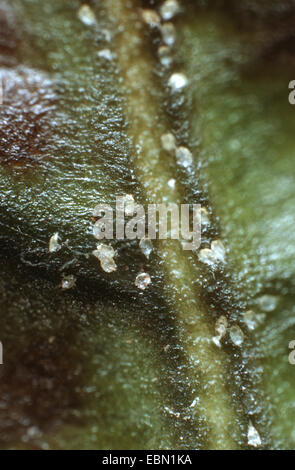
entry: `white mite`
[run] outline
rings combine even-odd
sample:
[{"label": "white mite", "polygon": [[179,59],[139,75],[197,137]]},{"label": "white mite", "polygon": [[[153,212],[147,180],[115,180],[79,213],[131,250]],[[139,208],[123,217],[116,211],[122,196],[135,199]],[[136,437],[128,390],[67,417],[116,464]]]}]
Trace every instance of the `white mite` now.
[{"label": "white mite", "polygon": [[224,246],[220,240],[216,240],[211,243],[211,247],[210,249],[206,248],[200,250],[198,257],[201,262],[210,266],[215,266],[219,263],[225,263],[225,250]]},{"label": "white mite", "polygon": [[124,205],[125,211],[126,216],[131,216],[134,214],[135,202],[133,195],[129,194],[126,194],[123,198]]},{"label": "white mite", "polygon": [[151,279],[149,274],[147,273],[141,273],[137,275],[135,281],[135,286],[142,290],[144,290],[148,287],[151,282]]},{"label": "white mite", "polygon": [[181,146],[176,149],[176,158],[178,163],[185,168],[187,168],[191,166],[193,162],[193,158],[192,154],[189,149],[183,146]]},{"label": "white mite", "polygon": [[77,14],[81,22],[88,26],[92,26],[96,24],[96,17],[93,11],[89,6],[85,4],[80,7]]},{"label": "white mite", "polygon": [[176,149],[176,140],[173,134],[169,132],[167,133],[166,133],[161,136],[161,140],[162,148],[166,151],[171,153],[175,151]]},{"label": "white mite", "polygon": [[57,231],[50,239],[49,242],[49,252],[51,253],[59,251],[61,249],[61,245],[58,243],[59,237],[59,235]]},{"label": "white mite", "polygon": [[144,9],[143,11],[142,9],[141,15],[143,22],[150,26],[152,28],[159,27],[161,23],[161,21],[160,17],[157,13],[157,12],[151,9]]},{"label": "white mite", "polygon": [[174,25],[171,23],[164,23],[161,27],[161,31],[163,43],[167,46],[173,46],[175,42],[176,38],[176,33]]},{"label": "white mite", "polygon": [[261,309],[265,312],[269,312],[273,311],[277,307],[278,301],[278,297],[271,295],[262,295],[258,300],[259,305]]},{"label": "white mite", "polygon": [[242,343],[243,345],[244,338],[244,334],[240,327],[237,325],[233,325],[230,329],[230,336],[232,343],[236,346],[241,347]]},{"label": "white mite", "polygon": [[66,276],[64,275],[61,282],[61,286],[62,290],[66,290],[70,289],[74,287],[76,283],[76,278],[72,275],[68,275]]},{"label": "white mite", "polygon": [[175,189],[176,181],[176,180],[172,178],[172,179],[169,180],[168,183],[169,188],[173,190]]},{"label": "white mite", "polygon": [[160,9],[160,13],[164,21],[171,20],[175,15],[179,13],[180,9],[180,6],[177,0],[165,0]]},{"label": "white mite", "polygon": [[207,210],[207,209],[202,207],[201,210],[201,224],[204,225],[209,225],[210,223],[209,214]]},{"label": "white mite", "polygon": [[98,54],[97,52],[98,57],[104,59],[108,61],[112,61],[114,57],[110,49],[103,49],[99,51],[98,50]]},{"label": "white mite", "polygon": [[221,347],[221,342],[220,342],[222,339],[226,334],[228,323],[227,319],[225,316],[221,316],[216,322],[215,327],[216,336],[213,337],[212,340],[216,346]]},{"label": "white mite", "polygon": [[184,74],[180,73],[176,73],[172,74],[168,82],[169,87],[170,87],[173,92],[179,92],[183,90],[186,87],[188,83],[188,79],[187,78]]},{"label": "white mite", "polygon": [[97,249],[93,251],[93,254],[100,262],[101,267],[105,272],[109,273],[113,272],[117,270],[117,266],[114,260],[115,252],[112,246],[103,244],[97,244]]},{"label": "white mite", "polygon": [[167,67],[171,66],[172,62],[171,52],[169,47],[167,46],[160,46],[158,49],[158,54],[160,62],[162,66]]},{"label": "white mite", "polygon": [[248,441],[248,445],[250,446],[257,447],[261,446],[261,440],[260,436],[258,432],[250,421],[248,427],[248,435],[247,433]]},{"label": "white mite", "polygon": [[141,239],[139,245],[140,249],[147,259],[149,259],[151,252],[152,254],[153,249],[153,245],[151,240],[147,239]]}]

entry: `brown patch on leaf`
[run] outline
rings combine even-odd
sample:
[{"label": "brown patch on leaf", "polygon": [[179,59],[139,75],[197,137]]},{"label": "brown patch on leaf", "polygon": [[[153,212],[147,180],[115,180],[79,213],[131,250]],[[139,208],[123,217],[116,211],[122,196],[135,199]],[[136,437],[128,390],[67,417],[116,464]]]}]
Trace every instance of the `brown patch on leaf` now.
[{"label": "brown patch on leaf", "polygon": [[48,142],[53,133],[53,114],[55,98],[52,89],[53,84],[45,75],[36,70],[23,67],[19,67],[15,69],[0,69],[0,80],[3,84],[3,103],[0,107],[0,163],[4,163],[13,166],[21,166],[35,163],[48,153]]},{"label": "brown patch on leaf", "polygon": [[294,47],[295,9],[295,4],[294,0],[282,0],[279,2],[275,0],[243,0],[241,3],[234,0],[229,0],[226,2],[222,1],[217,4],[233,18],[239,31],[244,35],[244,39],[255,53],[256,60],[259,61],[263,60],[271,62],[276,61],[276,62],[295,63]]},{"label": "brown patch on leaf", "polygon": [[261,49],[260,58],[266,60],[273,62],[273,61],[277,61],[294,64],[295,60],[294,48],[295,24],[295,10],[289,17],[281,19],[277,21],[274,20],[267,23],[252,35],[254,39]]},{"label": "brown patch on leaf", "polygon": [[48,151],[49,138],[53,135],[53,125],[54,119],[52,113],[54,106],[54,96],[52,90],[52,84],[44,74],[36,70],[20,66],[19,47],[22,36],[21,28],[13,7],[7,2],[0,1],[0,86],[2,86],[0,98],[3,94],[3,104],[0,100],[0,163],[15,166],[27,167],[39,161]]},{"label": "brown patch on leaf", "polygon": [[22,442],[38,447],[42,441],[42,434],[55,431],[64,423],[71,424],[78,424],[76,415],[78,410],[82,407],[83,389],[81,382],[81,376],[83,369],[81,362],[81,355],[72,351],[62,340],[54,337],[50,337],[43,343],[32,343],[23,351],[15,356],[13,363],[1,366],[0,395],[0,441],[2,445]]}]

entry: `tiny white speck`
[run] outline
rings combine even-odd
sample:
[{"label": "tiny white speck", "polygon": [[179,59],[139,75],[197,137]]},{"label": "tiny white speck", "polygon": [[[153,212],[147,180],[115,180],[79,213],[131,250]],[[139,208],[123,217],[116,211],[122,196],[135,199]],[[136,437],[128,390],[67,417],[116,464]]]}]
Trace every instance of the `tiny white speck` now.
[{"label": "tiny white speck", "polygon": [[195,397],[197,398],[194,398],[193,402],[190,404],[190,408],[194,408],[198,403],[199,405],[199,397]]},{"label": "tiny white speck", "polygon": [[207,210],[207,209],[202,207],[201,210],[201,224],[204,225],[209,225],[210,223],[209,214]]},{"label": "tiny white speck", "polygon": [[216,336],[213,337],[212,340],[216,346],[221,347],[221,341],[222,339],[226,334],[228,323],[227,319],[225,316],[221,316],[216,322],[215,327]]},{"label": "tiny white speck", "polygon": [[104,258],[100,260],[101,266],[104,271],[108,273],[111,273],[117,270],[117,266],[113,258]]},{"label": "tiny white speck", "polygon": [[171,66],[172,62],[171,51],[169,47],[167,46],[160,46],[158,50],[158,54],[160,61],[161,65],[165,66],[163,67],[167,67]]},{"label": "tiny white speck", "polygon": [[176,33],[174,25],[171,23],[164,23],[161,27],[161,31],[163,43],[167,46],[173,46],[175,42],[176,38]]},{"label": "tiny white speck", "polygon": [[142,290],[145,290],[151,282],[151,279],[149,274],[147,273],[141,273],[137,275],[135,281],[135,286]]},{"label": "tiny white speck", "polygon": [[191,152],[190,151],[190,150],[183,146],[181,146],[176,149],[176,157],[178,164],[186,168],[190,167],[192,165],[193,161],[193,157]]},{"label": "tiny white speck", "polygon": [[176,92],[181,91],[187,86],[188,82],[187,78],[184,74],[180,73],[174,73],[170,78],[168,82],[169,87],[171,88],[173,92]]},{"label": "tiny white speck", "polygon": [[211,249],[205,248],[203,249],[201,249],[198,255],[198,258],[202,263],[207,264],[212,266],[216,264],[216,259]]},{"label": "tiny white speck", "polygon": [[51,253],[59,251],[61,249],[61,245],[58,242],[59,238],[59,234],[57,232],[50,238],[49,245],[49,252]]},{"label": "tiny white speck", "polygon": [[225,263],[225,250],[224,246],[220,240],[216,240],[211,243],[211,249],[206,248],[200,250],[198,257],[201,262],[210,266],[214,266],[218,264],[219,263]]},{"label": "tiny white speck", "polygon": [[247,326],[249,330],[254,330],[257,325],[256,316],[254,312],[250,310],[244,313],[243,316],[244,321]]},{"label": "tiny white speck", "polygon": [[112,33],[108,30],[106,29],[105,29],[101,30],[101,31],[104,36],[104,37],[107,42],[111,42],[112,38]]},{"label": "tiny white speck", "polygon": [[107,258],[116,256],[115,255],[115,252],[112,246],[111,245],[99,244],[98,243],[96,253],[98,258],[100,259],[104,257],[108,257]]},{"label": "tiny white speck", "polygon": [[265,312],[269,312],[273,311],[277,307],[278,301],[278,297],[271,295],[262,295],[258,300],[259,305],[261,309]]},{"label": "tiny white speck", "polygon": [[68,276],[63,276],[61,283],[61,287],[63,290],[67,290],[72,288],[74,287],[76,282],[76,278],[72,275],[66,275]]},{"label": "tiny white speck", "polygon": [[141,14],[142,18],[143,21],[151,27],[159,27],[161,22],[161,20],[157,12],[151,9],[144,9]]},{"label": "tiny white speck", "polygon": [[244,340],[244,334],[240,327],[237,325],[233,325],[230,329],[230,337],[233,344],[239,347],[241,346]]},{"label": "tiny white speck", "polygon": [[177,418],[181,418],[179,417],[181,416],[179,412],[176,412],[172,409],[166,406],[164,408],[167,413]]},{"label": "tiny white speck", "polygon": [[113,258],[115,256],[115,252],[112,246],[103,244],[97,244],[97,249],[93,251],[93,254],[100,262],[101,267],[105,272],[109,273],[113,272],[117,270],[117,266]]},{"label": "tiny white speck", "polygon": [[258,432],[250,421],[248,428],[248,445],[250,446],[257,447],[261,446],[261,440],[260,436]]},{"label": "tiny white speck", "polygon": [[83,21],[83,23],[88,26],[92,26],[96,24],[96,17],[92,9],[87,5],[83,5],[79,8],[78,13],[78,17],[82,23]]},{"label": "tiny white speck", "polygon": [[211,243],[211,249],[214,253],[216,259],[221,262],[224,263],[225,263],[225,248],[223,244],[220,240],[216,240]]},{"label": "tiny white speck", "polygon": [[133,195],[129,194],[126,194],[123,198],[124,205],[125,209],[125,214],[128,216],[132,216],[134,213],[135,205],[135,201]]},{"label": "tiny white speck", "polygon": [[164,21],[165,20],[166,21],[172,19],[180,10],[180,6],[177,0],[165,0],[160,9],[160,13]]},{"label": "tiny white speck", "polygon": [[263,323],[266,317],[266,314],[264,313],[256,313],[251,310],[247,310],[249,311],[244,312],[243,316],[243,320],[249,330],[253,330]]},{"label": "tiny white speck", "polygon": [[171,133],[166,133],[161,136],[161,140],[162,148],[168,152],[172,153],[173,152],[175,151],[176,147],[176,140],[173,134]]},{"label": "tiny white speck", "polygon": [[98,57],[104,59],[109,60],[107,61],[111,61],[113,60],[113,56],[112,52],[108,49],[103,49],[98,52]]},{"label": "tiny white speck", "polygon": [[153,250],[153,245],[151,240],[149,239],[141,239],[139,243],[139,246],[142,252],[145,256],[148,260],[151,254]]},{"label": "tiny white speck", "polygon": [[172,178],[172,180],[171,178],[168,182],[169,189],[170,187],[173,191],[175,189],[176,181],[176,180]]}]

